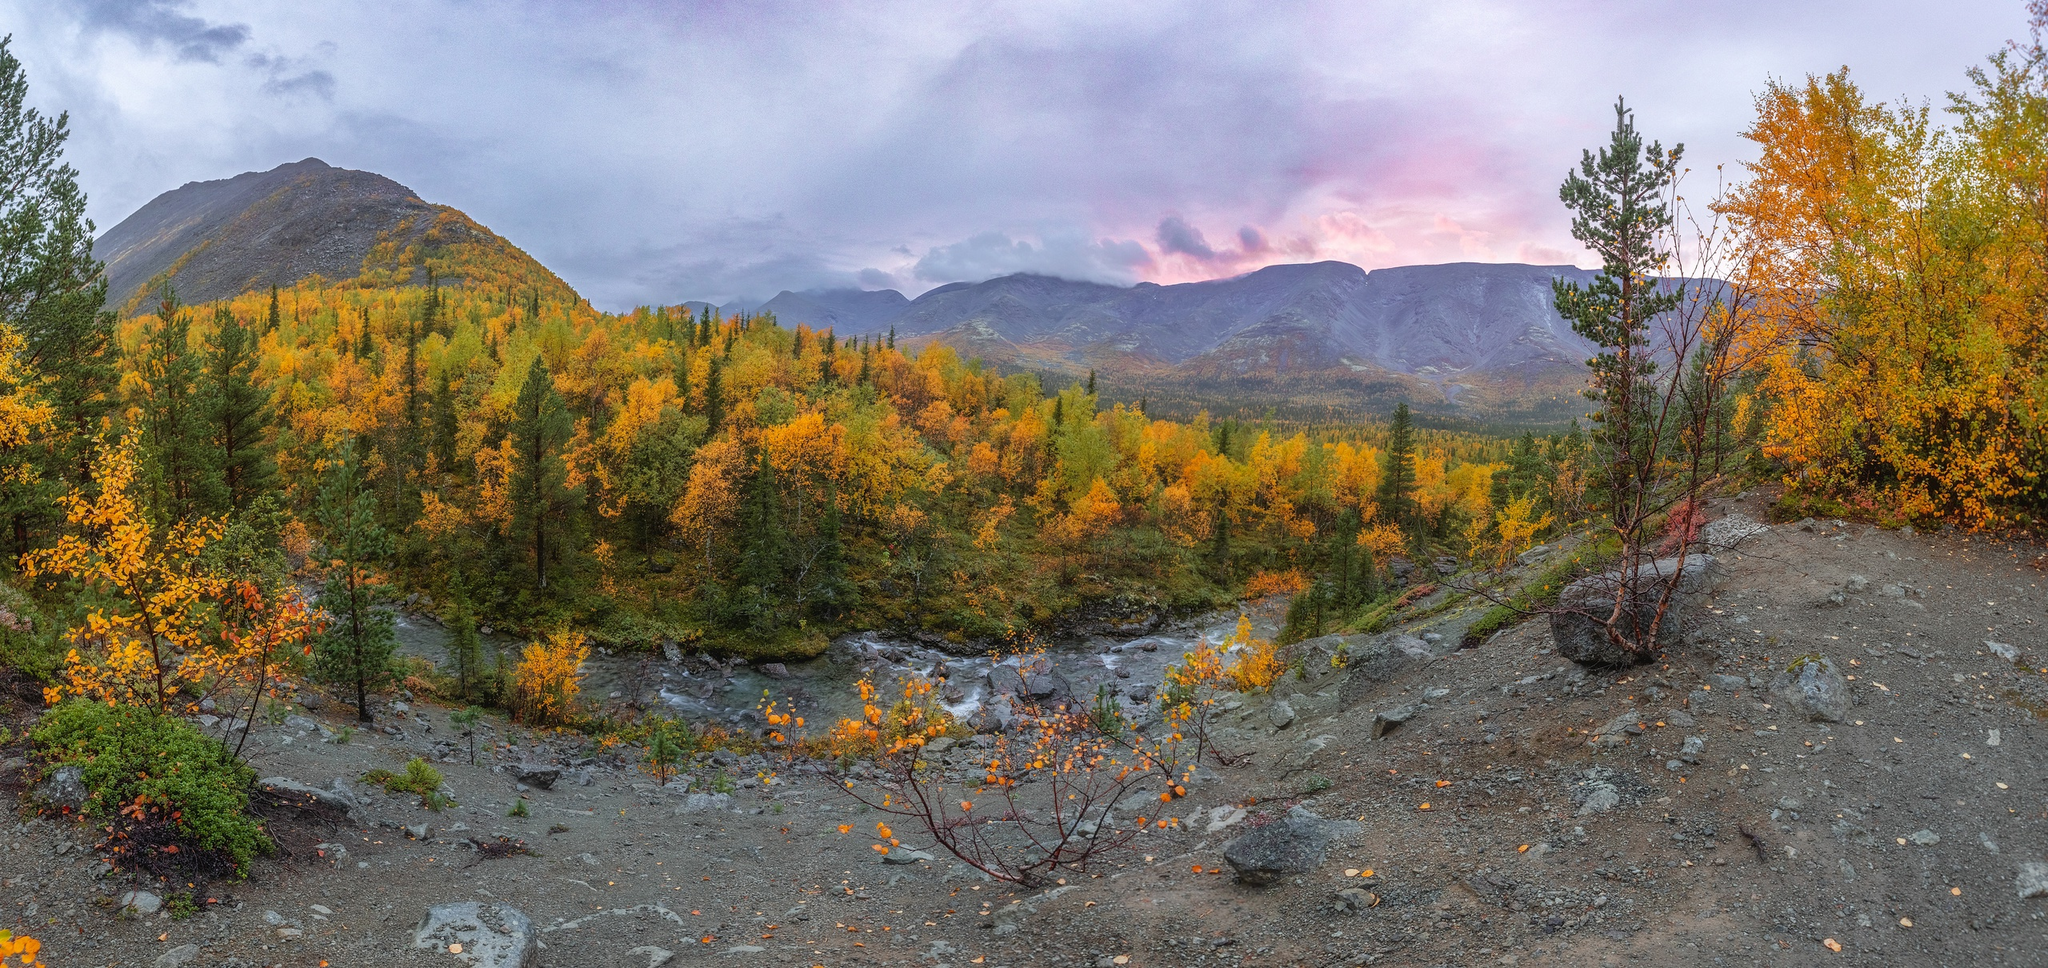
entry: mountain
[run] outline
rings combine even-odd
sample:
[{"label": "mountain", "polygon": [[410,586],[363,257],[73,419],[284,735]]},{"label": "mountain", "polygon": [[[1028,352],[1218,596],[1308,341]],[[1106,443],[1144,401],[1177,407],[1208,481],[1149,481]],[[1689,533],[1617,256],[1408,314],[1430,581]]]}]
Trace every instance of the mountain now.
[{"label": "mountain", "polygon": [[1576,393],[1594,346],[1573,332],[1551,306],[1551,280],[1589,281],[1595,273],[1575,267],[1469,263],[1365,270],[1345,262],[1271,266],[1229,279],[1163,286],[1147,283],[1124,287],[1023,274],[932,289],[892,315],[879,312],[903,297],[894,292],[823,291],[779,296],[762,307],[784,322],[836,327],[843,335],[896,330],[900,338],[941,342],[996,362],[1073,374],[1096,368],[1118,375],[1120,384],[1175,396],[1214,398],[1220,390],[1235,402],[1294,403],[1341,409],[1378,408],[1400,398],[1443,413],[1549,421],[1584,409]]},{"label": "mountain", "polygon": [[540,287],[559,294],[568,286],[532,258],[454,208],[425,202],[409,188],[378,174],[332,167],[314,157],[261,172],[251,172],[221,180],[189,183],[155,198],[96,239],[95,254],[106,263],[110,303],[126,314],[146,309],[157,286],[168,279],[184,301],[192,303],[228,298],[253,289],[292,285],[314,275],[333,281],[363,278],[382,284],[413,282],[425,257],[433,257],[447,276],[503,287]]}]

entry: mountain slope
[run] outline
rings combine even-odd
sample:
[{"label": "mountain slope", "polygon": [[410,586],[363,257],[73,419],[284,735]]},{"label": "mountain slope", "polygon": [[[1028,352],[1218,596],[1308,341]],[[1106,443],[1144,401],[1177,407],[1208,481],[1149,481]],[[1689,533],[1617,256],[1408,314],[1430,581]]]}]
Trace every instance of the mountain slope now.
[{"label": "mountain slope", "polygon": [[1551,309],[1552,280],[1588,281],[1594,273],[1574,267],[1467,263],[1365,270],[1345,262],[1272,266],[1229,279],[1165,286],[1147,283],[1122,287],[1024,274],[934,288],[892,316],[852,314],[837,306],[887,306],[899,294],[843,290],[780,296],[763,307],[783,321],[872,333],[894,328],[900,337],[942,342],[998,362],[1072,372],[1095,368],[1121,374],[1124,384],[1176,396],[1260,399],[1270,391],[1286,399],[1316,398],[1341,409],[1378,408],[1401,398],[1426,407],[1494,416],[1514,411],[1529,419],[1558,420],[1581,408],[1575,391],[1594,348]]},{"label": "mountain slope", "polygon": [[336,282],[361,278],[378,285],[411,283],[425,259],[432,258],[443,275],[499,287],[538,287],[559,295],[569,287],[526,254],[455,209],[426,202],[408,188],[381,175],[333,167],[311,158],[262,172],[252,172],[221,180],[191,183],[160,195],[103,234],[94,249],[107,266],[110,303],[126,314],[147,308],[152,290],[168,279],[185,302],[205,302],[275,285],[289,286],[314,275]]}]

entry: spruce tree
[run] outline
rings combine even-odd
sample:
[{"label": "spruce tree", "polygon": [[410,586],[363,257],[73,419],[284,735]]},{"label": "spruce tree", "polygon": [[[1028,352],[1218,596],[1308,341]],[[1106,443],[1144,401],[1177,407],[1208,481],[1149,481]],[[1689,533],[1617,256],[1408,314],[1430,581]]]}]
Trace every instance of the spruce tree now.
[{"label": "spruce tree", "polygon": [[460,428],[455,390],[450,373],[445,369],[437,376],[431,404],[431,450],[440,474],[453,474],[456,464],[458,439]]},{"label": "spruce tree", "polygon": [[328,682],[353,690],[359,721],[367,723],[374,721],[368,704],[369,694],[389,680],[396,644],[391,613],[375,607],[376,599],[388,590],[377,581],[375,566],[391,552],[391,538],[377,520],[376,501],[365,478],[356,444],[352,441],[344,443],[318,497],[317,515],[324,532],[327,557],[334,562],[324,584],[321,603],[333,621],[315,645],[314,670]]},{"label": "spruce tree", "polygon": [[743,556],[736,576],[744,615],[755,628],[766,631],[779,625],[776,605],[788,559],[788,540],[781,517],[779,492],[773,465],[761,454],[742,502],[740,525]]},{"label": "spruce tree", "polygon": [[709,360],[705,388],[705,403],[704,414],[706,421],[706,438],[714,437],[719,430],[724,418],[724,407],[720,360],[715,357]]},{"label": "spruce tree", "polygon": [[1412,528],[1414,513],[1414,491],[1416,484],[1413,425],[1409,405],[1405,401],[1398,404],[1394,412],[1389,433],[1386,461],[1378,496],[1380,507],[1387,520],[1404,528]]},{"label": "spruce tree", "polygon": [[567,470],[561,451],[573,432],[573,421],[543,359],[536,355],[515,402],[508,432],[515,454],[511,486],[514,533],[523,536],[534,561],[535,586],[544,592],[548,587],[549,563],[567,551],[569,515],[580,504],[581,494],[567,485]]},{"label": "spruce tree", "polygon": [[189,345],[189,314],[168,282],[161,288],[157,323],[146,335],[146,347],[137,368],[142,381],[138,406],[141,413],[143,447],[147,465],[146,478],[151,507],[166,522],[184,520],[226,503],[198,387],[202,364]]},{"label": "spruce tree", "polygon": [[1091,397],[1096,395],[1097,391],[1097,385],[1096,372],[1092,367],[1088,373],[1085,388],[1085,393]]},{"label": "spruce tree", "polygon": [[275,473],[269,436],[272,417],[269,391],[256,382],[255,372],[258,361],[256,338],[223,306],[215,311],[215,331],[207,340],[206,364],[200,402],[214,452],[212,460],[222,476],[219,496],[226,504],[213,510],[245,511],[256,497],[268,491]]},{"label": "spruce tree", "polygon": [[280,326],[281,322],[280,293],[279,285],[273,284],[270,289],[270,295],[264,331],[265,335],[276,332]]},{"label": "spruce tree", "polygon": [[27,74],[10,49],[12,38],[0,38],[0,171],[7,175],[0,196],[0,319],[23,338],[19,356],[28,371],[40,377],[40,395],[52,408],[52,425],[39,439],[0,457],[0,512],[10,519],[18,551],[40,542],[44,529],[57,523],[54,498],[67,485],[87,482],[103,420],[117,405],[113,314],[105,310],[107,288],[100,263],[93,256],[94,223],[86,217],[87,199],[77,184],[77,172],[62,160],[68,135],[68,114],[49,118],[27,105]]}]

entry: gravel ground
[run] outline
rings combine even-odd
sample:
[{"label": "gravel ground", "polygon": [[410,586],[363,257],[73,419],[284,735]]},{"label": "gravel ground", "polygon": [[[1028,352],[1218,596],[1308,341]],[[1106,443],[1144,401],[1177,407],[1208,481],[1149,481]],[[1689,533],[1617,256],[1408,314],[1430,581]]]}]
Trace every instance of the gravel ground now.
[{"label": "gravel ground", "polygon": [[[355,785],[362,806],[337,824],[308,816],[272,824],[284,850],[241,881],[200,886],[196,914],[120,915],[116,898],[139,886],[86,851],[90,833],[39,818],[0,830],[0,922],[42,937],[49,965],[460,965],[444,948],[414,949],[413,930],[430,904],[475,900],[515,905],[540,928],[539,965],[1197,965],[2044,964],[2048,897],[2021,898],[2022,865],[2048,860],[2048,785],[2038,744],[2048,705],[2048,597],[2039,549],[1976,536],[1915,535],[1822,521],[1772,527],[1723,557],[1727,575],[1668,658],[1627,671],[1583,671],[1553,655],[1546,622],[1532,621],[1465,652],[1344,671],[1319,663],[1222,716],[1218,740],[1245,762],[1209,770],[1191,789],[1181,830],[1146,834],[1133,852],[1039,892],[993,883],[951,859],[884,864],[859,834],[873,824],[828,775],[759,760],[698,766],[699,788],[720,771],[738,782],[727,799],[686,796],[624,766],[493,723],[477,766],[469,766],[443,710],[422,704],[388,720],[402,735],[360,732],[347,744],[321,741],[346,711],[333,707],[258,733],[257,771],[322,786],[421,754],[437,760],[459,805],[441,812]],[[1330,819],[1355,820],[1317,869],[1254,888],[1224,872],[1223,845],[1299,804]],[[1766,686],[1795,657],[1818,652],[1852,676],[1844,721],[1809,722]],[[520,791],[517,764],[543,760],[565,769],[551,790],[529,789],[530,817],[506,817]],[[529,845],[530,855],[485,858],[470,843],[505,837]],[[1374,716],[1403,705],[1414,714],[1375,742]],[[1761,498],[1719,510],[1763,518]]]}]

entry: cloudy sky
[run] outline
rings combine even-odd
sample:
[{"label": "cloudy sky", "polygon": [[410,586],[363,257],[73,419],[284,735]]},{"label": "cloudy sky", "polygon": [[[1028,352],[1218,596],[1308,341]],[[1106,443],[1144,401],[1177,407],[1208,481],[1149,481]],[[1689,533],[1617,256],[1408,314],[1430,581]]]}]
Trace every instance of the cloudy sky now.
[{"label": "cloudy sky", "polygon": [[71,151],[103,229],[166,189],[310,157],[391,176],[429,200],[459,207],[533,253],[605,309],[692,299],[763,299],[782,289],[848,286],[906,291],[1024,270],[1121,283],[1219,278],[1268,264],[1336,258],[1369,267],[1452,261],[1583,262],[1555,193],[1564,171],[1611,126],[1613,97],[1627,94],[1647,135],[1686,143],[1697,196],[1709,191],[1718,164],[1738,167],[1753,93],[1773,77],[1796,79],[1847,64],[1874,97],[1940,101],[1969,65],[2025,30],[2021,0],[1435,0],[1431,2],[1106,2],[1099,0],[612,2],[449,0],[309,3],[278,0],[0,0],[0,23],[29,70],[34,103],[72,114]]}]

